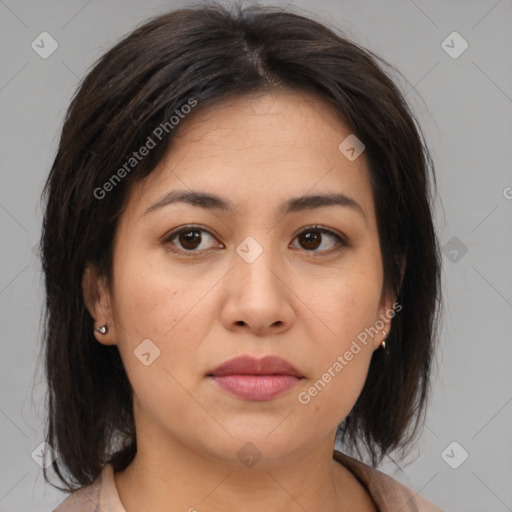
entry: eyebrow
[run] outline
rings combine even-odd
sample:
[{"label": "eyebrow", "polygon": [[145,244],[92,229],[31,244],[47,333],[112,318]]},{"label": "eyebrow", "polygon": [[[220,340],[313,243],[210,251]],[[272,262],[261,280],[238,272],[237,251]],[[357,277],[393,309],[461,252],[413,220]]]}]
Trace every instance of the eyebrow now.
[{"label": "eyebrow", "polygon": [[[172,204],[181,202],[208,210],[221,211],[231,213],[237,213],[234,205],[229,199],[221,197],[215,194],[191,190],[184,191],[174,190],[167,193],[155,203],[146,209],[143,215],[148,214],[156,210]],[[342,193],[328,193],[324,194],[307,195],[289,199],[280,206],[278,213],[284,215],[312,209],[336,205],[349,208],[363,216],[367,223],[367,219],[364,210],[356,200]]]}]

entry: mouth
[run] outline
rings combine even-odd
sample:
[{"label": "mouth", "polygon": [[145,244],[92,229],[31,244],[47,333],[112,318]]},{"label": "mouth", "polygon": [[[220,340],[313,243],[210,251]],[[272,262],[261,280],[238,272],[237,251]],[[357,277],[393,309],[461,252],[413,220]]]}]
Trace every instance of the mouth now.
[{"label": "mouth", "polygon": [[305,376],[288,361],[276,356],[269,356],[259,359],[249,356],[241,356],[227,361],[206,375],[220,388],[231,394],[247,400],[258,401],[270,400],[279,396],[297,385]]}]

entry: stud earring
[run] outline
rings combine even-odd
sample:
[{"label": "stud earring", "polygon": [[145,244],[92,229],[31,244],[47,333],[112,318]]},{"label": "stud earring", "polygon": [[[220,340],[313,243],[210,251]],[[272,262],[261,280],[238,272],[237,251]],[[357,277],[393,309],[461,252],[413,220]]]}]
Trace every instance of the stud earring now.
[{"label": "stud earring", "polygon": [[108,324],[105,324],[105,325],[98,327],[96,327],[96,331],[97,331],[102,334],[106,334],[108,331]]}]

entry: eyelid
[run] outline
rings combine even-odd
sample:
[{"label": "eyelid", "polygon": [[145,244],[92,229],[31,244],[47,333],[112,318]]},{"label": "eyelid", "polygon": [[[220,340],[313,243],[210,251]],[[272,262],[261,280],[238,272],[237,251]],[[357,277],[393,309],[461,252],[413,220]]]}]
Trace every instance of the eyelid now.
[{"label": "eyelid", "polygon": [[300,234],[309,230],[315,230],[337,237],[344,243],[348,245],[349,243],[348,238],[344,234],[333,228],[329,228],[329,227],[318,224],[314,224],[312,225],[304,226],[297,231],[293,236],[294,238]]}]

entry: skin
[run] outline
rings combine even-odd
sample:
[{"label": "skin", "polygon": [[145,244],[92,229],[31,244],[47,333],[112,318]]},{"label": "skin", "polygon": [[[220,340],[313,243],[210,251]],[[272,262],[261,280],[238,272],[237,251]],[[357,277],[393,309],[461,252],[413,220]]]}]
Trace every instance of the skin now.
[{"label": "skin", "polygon": [[[384,297],[382,264],[373,199],[364,154],[350,162],[337,147],[351,133],[323,100],[301,93],[282,90],[231,100],[193,113],[184,120],[168,154],[150,176],[133,187],[114,239],[113,280],[110,287],[91,265],[85,269],[83,283],[87,304],[97,326],[107,323],[110,331],[104,335],[94,332],[99,343],[117,345],[133,389],[138,452],[133,462],[114,479],[126,512],[207,510],[282,511],[374,511],[376,506],[359,482],[344,466],[332,459],[336,429],[356,402],[366,378],[371,357],[389,331],[391,319],[384,317],[385,327],[365,347],[305,406],[298,401],[298,393],[308,390],[351,345],[358,335],[392,309],[394,297]],[[282,396],[263,402],[246,401],[221,390],[205,375],[227,359],[247,353],[258,358],[271,353],[287,359],[306,377]],[[210,211],[185,203],[170,204],[144,215],[146,209],[174,189],[212,192],[233,201],[237,212]],[[276,209],[285,200],[307,194],[341,192],[358,201],[365,215],[339,204],[280,216]],[[329,255],[325,253],[339,245],[328,233],[311,246],[300,234],[315,223],[346,236],[350,245]],[[161,242],[166,233],[191,224],[201,225],[201,244],[176,236],[173,241]],[[235,250],[250,235],[264,250],[254,262],[248,264]],[[160,356],[146,367],[133,352],[147,338],[160,349]],[[248,442],[254,443],[262,458],[251,468],[243,466],[236,453]]]}]

